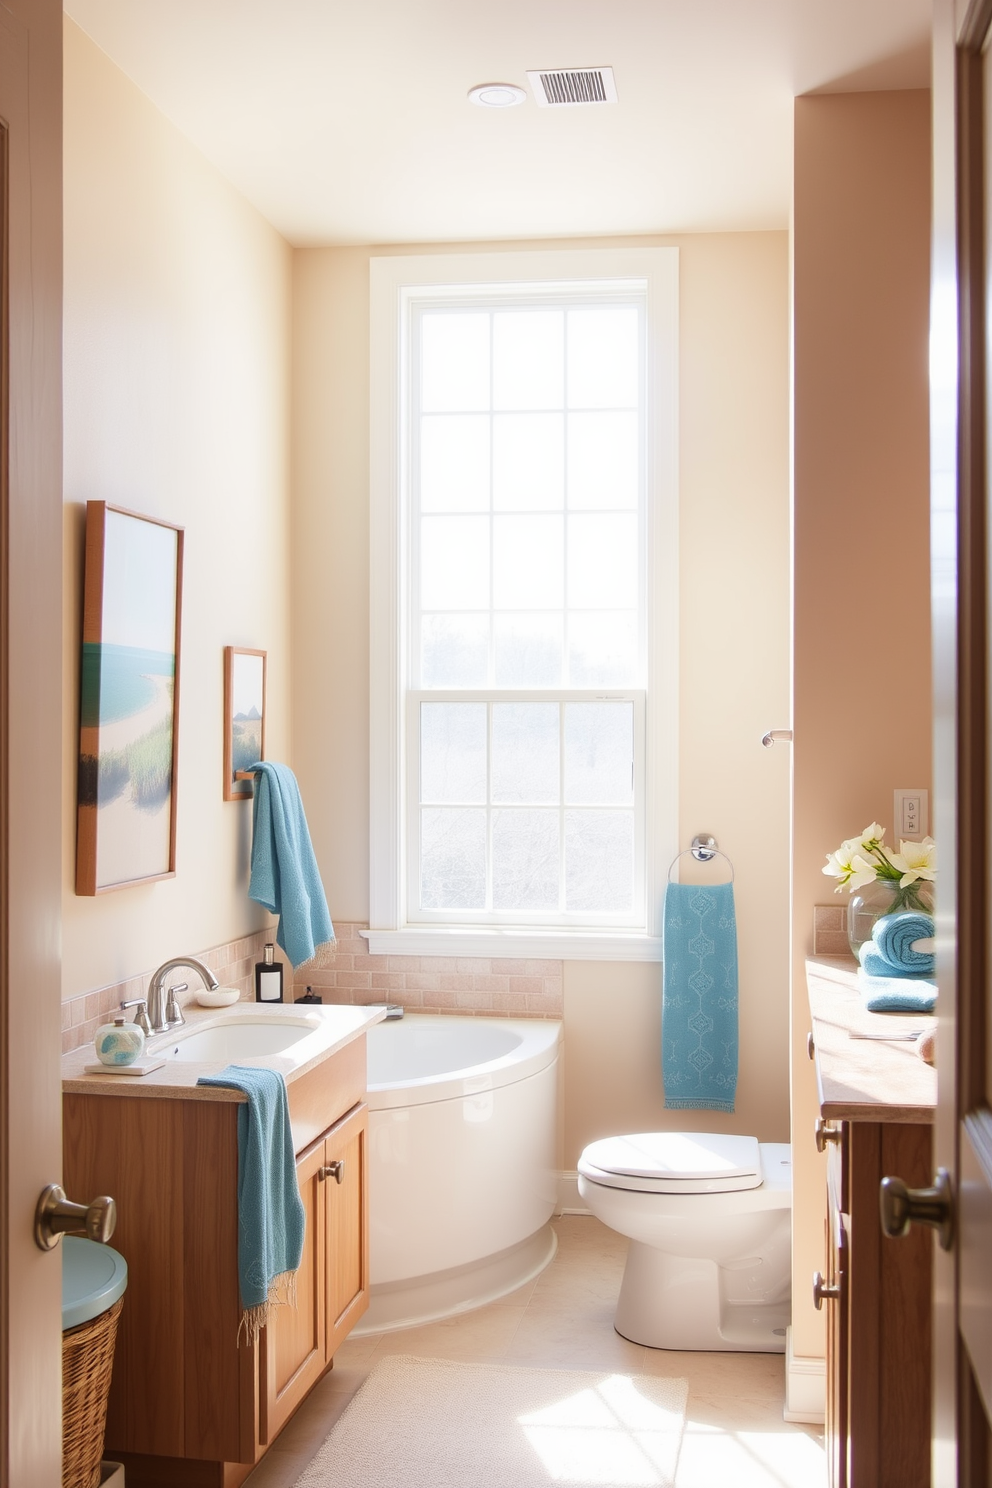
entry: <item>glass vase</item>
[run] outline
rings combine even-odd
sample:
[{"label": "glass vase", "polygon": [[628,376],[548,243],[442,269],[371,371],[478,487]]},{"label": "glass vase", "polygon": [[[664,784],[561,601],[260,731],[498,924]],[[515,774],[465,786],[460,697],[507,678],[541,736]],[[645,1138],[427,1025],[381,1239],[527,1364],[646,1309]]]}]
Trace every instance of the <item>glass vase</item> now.
[{"label": "glass vase", "polygon": [[934,888],[930,881],[918,880],[903,888],[894,880],[877,878],[852,893],[849,900],[847,922],[849,943],[856,960],[861,946],[871,939],[875,921],[885,915],[904,912],[934,913]]}]

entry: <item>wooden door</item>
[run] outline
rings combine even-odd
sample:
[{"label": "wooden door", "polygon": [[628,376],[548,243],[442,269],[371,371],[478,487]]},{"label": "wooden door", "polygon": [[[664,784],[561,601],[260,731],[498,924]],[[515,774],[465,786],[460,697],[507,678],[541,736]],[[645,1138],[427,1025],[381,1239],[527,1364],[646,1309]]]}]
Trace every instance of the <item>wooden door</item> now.
[{"label": "wooden door", "polygon": [[990,753],[989,507],[990,281],[992,176],[992,70],[988,47],[992,14],[991,0],[936,0],[934,11],[934,240],[931,346],[932,598],[934,624],[935,825],[942,858],[938,900],[938,1069],[939,1101],[934,1162],[950,1174],[956,1234],[949,1249],[935,1248],[933,1480],[936,1488],[980,1488],[989,1484],[992,1449],[992,1022],[990,1014]]},{"label": "wooden door", "polygon": [[832,1145],[828,1153],[827,1194],[827,1214],[825,1228],[826,1282],[838,1294],[826,1301],[826,1355],[827,1359],[825,1432],[828,1461],[828,1479],[830,1488],[848,1488],[849,1382],[849,1333],[848,1240],[844,1213],[843,1152],[837,1145]]},{"label": "wooden door", "polygon": [[369,1251],[367,1173],[368,1108],[363,1103],[329,1130],[325,1143],[325,1185],[327,1253],[326,1270],[327,1298],[327,1354],[329,1359],[369,1306],[368,1259]]},{"label": "wooden door", "polygon": [[56,1488],[61,1478],[61,1254],[39,1252],[32,1240],[33,1212],[42,1188],[61,1177],[59,921],[61,888],[61,226],[61,5],[55,0],[5,0],[0,10],[0,1138],[0,1482],[23,1488]]},{"label": "wooden door", "polygon": [[326,1325],[325,1141],[320,1138],[297,1159],[297,1176],[306,1214],[306,1231],[302,1261],[296,1279],[296,1306],[278,1306],[262,1334],[260,1362],[260,1441],[264,1446],[272,1441],[323,1372],[327,1364]]}]

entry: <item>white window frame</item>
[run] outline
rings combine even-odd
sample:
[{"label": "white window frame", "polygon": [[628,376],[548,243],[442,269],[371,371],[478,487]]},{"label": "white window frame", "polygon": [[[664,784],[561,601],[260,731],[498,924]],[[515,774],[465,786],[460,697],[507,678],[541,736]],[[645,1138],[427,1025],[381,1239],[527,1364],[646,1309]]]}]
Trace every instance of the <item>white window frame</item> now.
[{"label": "white window frame", "polygon": [[[678,252],[677,248],[381,256],[370,260],[370,914],[369,949],[373,953],[621,960],[661,960],[661,907],[668,868],[678,848]],[[646,290],[647,362],[646,370],[647,476],[646,489],[647,647],[643,804],[644,910],[633,927],[582,929],[463,924],[410,924],[406,913],[409,695],[412,656],[407,623],[410,577],[409,493],[406,488],[410,431],[407,418],[411,306],[420,300],[472,290],[511,295],[522,285],[617,287],[633,280]],[[595,689],[616,696],[627,689]]]}]

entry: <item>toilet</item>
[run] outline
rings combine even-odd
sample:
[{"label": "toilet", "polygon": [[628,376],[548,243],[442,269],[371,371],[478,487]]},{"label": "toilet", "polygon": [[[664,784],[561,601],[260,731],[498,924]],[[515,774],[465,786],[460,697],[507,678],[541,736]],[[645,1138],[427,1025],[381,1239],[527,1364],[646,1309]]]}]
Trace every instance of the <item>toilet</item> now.
[{"label": "toilet", "polygon": [[591,1212],[610,1228],[630,1238],[630,1245],[615,1317],[615,1330],[630,1341],[651,1347],[680,1350],[782,1352],[791,1313],[791,1149],[788,1144],[760,1143],[753,1137],[703,1133],[665,1132],[608,1137],[586,1147],[578,1162],[578,1191]]}]

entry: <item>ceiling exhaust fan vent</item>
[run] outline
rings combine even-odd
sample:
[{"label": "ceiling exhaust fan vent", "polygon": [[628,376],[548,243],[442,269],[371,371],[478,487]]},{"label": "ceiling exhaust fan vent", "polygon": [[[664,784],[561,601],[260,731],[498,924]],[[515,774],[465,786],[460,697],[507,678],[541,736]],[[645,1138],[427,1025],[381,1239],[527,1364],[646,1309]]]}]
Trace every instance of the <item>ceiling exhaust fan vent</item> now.
[{"label": "ceiling exhaust fan vent", "polygon": [[618,102],[613,70],[609,67],[594,68],[539,70],[528,71],[527,75],[537,103],[543,107],[564,107]]}]

